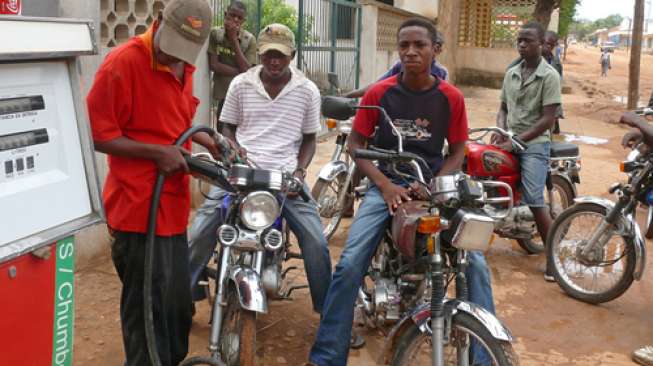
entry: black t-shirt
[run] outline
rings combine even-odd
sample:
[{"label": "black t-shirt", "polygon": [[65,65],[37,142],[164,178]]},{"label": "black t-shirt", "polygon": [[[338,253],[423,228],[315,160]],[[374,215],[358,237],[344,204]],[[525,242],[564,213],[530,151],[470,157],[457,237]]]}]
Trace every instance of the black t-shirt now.
[{"label": "black t-shirt", "polygon": [[[451,144],[465,142],[468,138],[468,125],[463,94],[458,89],[445,81],[437,79],[433,87],[428,90],[420,92],[411,91],[400,82],[402,73],[374,84],[365,94],[360,105],[375,105],[384,108],[395,126],[403,136],[404,146],[404,151],[411,152],[419,155],[427,162],[432,173],[436,174],[441,168],[443,161],[442,151],[445,139]],[[398,142],[393,130],[380,112],[376,110],[361,110],[357,112],[353,126],[354,130],[366,137],[371,137],[378,125],[372,144],[378,148],[396,150]],[[388,177],[395,178],[383,164],[379,167]]]}]

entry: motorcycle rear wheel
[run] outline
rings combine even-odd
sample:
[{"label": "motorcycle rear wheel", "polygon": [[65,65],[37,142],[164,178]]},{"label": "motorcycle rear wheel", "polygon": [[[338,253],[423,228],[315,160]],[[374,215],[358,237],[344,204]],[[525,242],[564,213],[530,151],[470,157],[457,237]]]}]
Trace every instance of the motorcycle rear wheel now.
[{"label": "motorcycle rear wheel", "polygon": [[318,206],[318,213],[322,222],[323,228],[323,234],[328,241],[334,233],[335,233],[342,219],[346,204],[338,206],[337,201],[338,196],[343,189],[347,189],[345,185],[347,174],[341,173],[335,177],[333,181],[327,181],[319,177],[313,187],[311,193]]},{"label": "motorcycle rear wheel", "polygon": [[223,319],[219,345],[222,357],[227,366],[254,366],[256,355],[256,313],[242,308],[239,303],[238,294],[233,286],[230,286],[226,295],[226,306]]},{"label": "motorcycle rear wheel", "polygon": [[[519,364],[518,358],[512,347],[511,343],[495,339],[481,323],[470,315],[463,313],[458,313],[453,317],[450,338],[451,340],[444,350],[445,354],[445,365],[458,365],[457,356],[458,352],[457,348],[452,346],[458,336],[467,335],[471,339],[475,339],[488,353],[492,361],[492,365],[503,366],[511,366]],[[430,332],[422,332],[416,324],[412,324],[410,328],[405,331],[398,341],[391,363],[392,366],[409,366],[431,365],[431,347]],[[470,355],[470,365],[472,360]]]},{"label": "motorcycle rear wheel", "polygon": [[[595,304],[607,302],[618,298],[629,288],[633,281],[636,261],[635,245],[632,238],[612,232],[612,236],[602,251],[602,260],[594,265],[583,264],[578,258],[578,252],[583,245],[585,240],[591,236],[597,226],[607,214],[605,207],[592,203],[582,203],[564,211],[553,223],[548,240],[547,251],[548,261],[553,264],[553,274],[558,285],[571,297],[584,302]],[[611,280],[612,275],[621,273],[621,276]],[[602,283],[608,283],[603,288],[599,288]],[[584,217],[588,220],[581,221]]]},{"label": "motorcycle rear wheel", "polygon": [[[552,204],[548,202],[548,195],[545,191],[545,201],[549,206],[552,219],[554,219],[562,213],[567,208],[573,204],[575,196],[573,188],[570,183],[561,177],[555,175],[550,178],[553,186],[554,201]],[[537,254],[543,252],[545,249],[544,244],[539,235],[535,235],[530,238],[524,239],[517,239],[518,244],[529,254]]]}]

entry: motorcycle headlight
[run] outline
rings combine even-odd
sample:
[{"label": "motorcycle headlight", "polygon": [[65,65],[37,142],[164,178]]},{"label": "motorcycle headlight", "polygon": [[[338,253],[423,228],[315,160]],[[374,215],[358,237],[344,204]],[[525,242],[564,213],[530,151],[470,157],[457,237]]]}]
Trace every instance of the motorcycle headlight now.
[{"label": "motorcycle headlight", "polygon": [[241,220],[245,226],[252,230],[262,230],[272,225],[280,214],[280,208],[277,200],[271,193],[264,191],[257,191],[247,195],[241,204],[240,211]]}]

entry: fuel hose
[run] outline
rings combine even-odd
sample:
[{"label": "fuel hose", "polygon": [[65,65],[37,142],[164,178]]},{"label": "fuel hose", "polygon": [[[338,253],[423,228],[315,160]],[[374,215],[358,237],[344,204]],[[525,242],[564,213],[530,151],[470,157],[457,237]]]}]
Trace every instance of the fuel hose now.
[{"label": "fuel hose", "polygon": [[[144,276],[143,290],[144,304],[144,317],[146,341],[148,352],[152,365],[159,366],[162,364],[159,356],[154,329],[152,302],[152,278],[154,262],[155,239],[156,235],[157,217],[161,194],[165,178],[163,174],[159,173],[154,188],[153,194],[151,200],[148,221],[145,249]],[[200,132],[205,132],[212,136],[216,133],[212,128],[205,126],[197,125],[186,130],[175,142],[175,146],[180,146],[188,140],[194,134]]]}]

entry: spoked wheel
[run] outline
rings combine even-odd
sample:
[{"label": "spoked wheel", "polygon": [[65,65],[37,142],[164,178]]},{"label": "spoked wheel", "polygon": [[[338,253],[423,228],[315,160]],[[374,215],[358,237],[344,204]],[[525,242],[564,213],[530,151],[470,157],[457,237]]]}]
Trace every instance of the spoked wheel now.
[{"label": "spoked wheel", "polygon": [[[547,192],[544,193],[545,204],[549,207],[552,219],[554,219],[560,215],[563,211],[573,204],[575,196],[572,185],[561,177],[552,175],[551,180],[553,186],[552,193],[553,198],[551,203]],[[535,227],[534,228],[534,235],[530,238],[517,240],[518,244],[529,254],[535,254],[543,252],[545,249],[544,244]]]},{"label": "spoked wheel", "polygon": [[[449,343],[444,347],[444,365],[459,365],[459,355],[469,355],[469,364],[508,366],[513,365],[518,365],[518,359],[510,343],[495,339],[485,327],[477,320],[465,313],[458,313],[453,318]],[[393,366],[422,366],[431,365],[432,350],[430,332],[422,332],[414,323],[399,339],[391,364]],[[477,348],[473,353],[470,348],[471,340],[474,340]],[[484,359],[474,360],[474,354]]]},{"label": "spoked wheel", "polygon": [[345,185],[347,176],[346,173],[342,173],[331,181],[327,181],[321,178],[317,180],[311,192],[313,197],[317,203],[319,213],[322,223],[323,229],[323,233],[327,240],[334,234],[342,218],[346,203],[338,204],[338,198],[341,192],[347,189]]},{"label": "spoked wheel", "polygon": [[255,366],[256,338],[256,317],[255,313],[241,308],[238,298],[238,294],[231,285],[226,296],[226,301],[227,305],[225,309],[220,336],[220,348],[221,354],[227,366]]},{"label": "spoked wheel", "polygon": [[610,301],[618,297],[627,290],[633,281],[636,261],[636,256],[633,239],[623,236],[611,229],[606,233],[609,237],[604,246],[587,255],[581,253],[583,249],[606,215],[606,209],[602,206],[590,203],[583,203],[563,212],[554,222],[549,240],[548,259],[553,265],[553,273],[557,282],[564,291],[572,297],[582,301],[595,304]]}]

